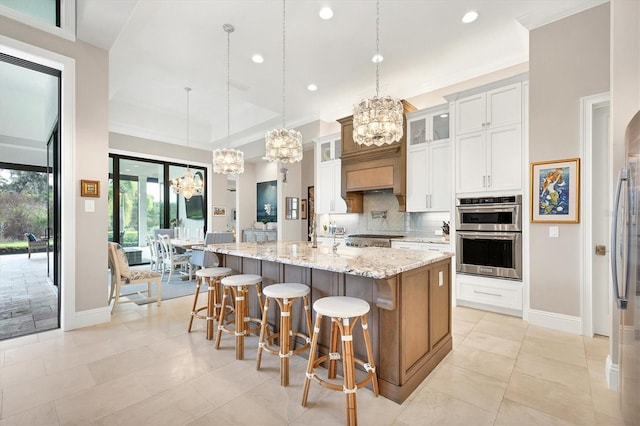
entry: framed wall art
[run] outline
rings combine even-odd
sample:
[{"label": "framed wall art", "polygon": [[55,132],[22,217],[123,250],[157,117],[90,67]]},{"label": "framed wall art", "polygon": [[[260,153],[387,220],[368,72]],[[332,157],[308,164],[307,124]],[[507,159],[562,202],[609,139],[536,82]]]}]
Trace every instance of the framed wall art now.
[{"label": "framed wall art", "polygon": [[531,181],[531,223],[579,223],[580,163],[580,158],[569,159],[531,163],[530,177]]},{"label": "framed wall art", "polygon": [[99,181],[91,180],[86,180],[82,179],[81,182],[81,197],[100,197]]}]

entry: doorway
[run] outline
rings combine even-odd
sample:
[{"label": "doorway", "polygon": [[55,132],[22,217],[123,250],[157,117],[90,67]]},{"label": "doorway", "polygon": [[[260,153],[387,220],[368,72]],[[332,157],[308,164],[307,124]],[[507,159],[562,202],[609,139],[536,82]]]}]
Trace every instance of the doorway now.
[{"label": "doorway", "polygon": [[60,328],[60,249],[61,245],[60,204],[60,153],[61,71],[5,54],[0,54],[0,91],[3,99],[3,109],[0,121],[0,139],[3,154],[0,171],[0,340]]},{"label": "doorway", "polygon": [[583,329],[583,334],[590,336],[597,334],[610,337],[611,331],[611,306],[609,262],[609,238],[611,201],[611,189],[613,184],[611,178],[609,132],[610,110],[610,101],[608,93],[582,98],[584,168],[583,173],[585,185],[583,191],[585,219],[584,232],[584,250]]}]

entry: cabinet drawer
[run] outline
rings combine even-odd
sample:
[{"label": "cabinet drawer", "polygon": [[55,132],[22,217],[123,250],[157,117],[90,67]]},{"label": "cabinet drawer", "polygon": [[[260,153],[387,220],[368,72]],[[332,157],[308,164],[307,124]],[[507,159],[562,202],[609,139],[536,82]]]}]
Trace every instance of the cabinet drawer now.
[{"label": "cabinet drawer", "polygon": [[458,299],[518,310],[522,310],[522,287],[520,283],[514,283],[514,288],[508,288],[509,284],[499,285],[481,284],[466,282],[458,274]]}]

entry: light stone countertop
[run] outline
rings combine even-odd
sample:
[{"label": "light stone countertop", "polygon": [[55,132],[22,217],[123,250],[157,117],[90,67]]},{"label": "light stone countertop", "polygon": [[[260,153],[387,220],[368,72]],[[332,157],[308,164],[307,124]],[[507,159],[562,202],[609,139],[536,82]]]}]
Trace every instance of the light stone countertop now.
[{"label": "light stone countertop", "polygon": [[331,245],[319,243],[317,248],[312,248],[310,242],[277,241],[279,242],[251,242],[209,245],[204,249],[223,254],[276,262],[293,265],[361,276],[377,279],[384,279],[426,265],[450,258],[453,254],[431,251],[424,251],[374,247],[362,248],[339,246],[336,255],[332,253]]}]

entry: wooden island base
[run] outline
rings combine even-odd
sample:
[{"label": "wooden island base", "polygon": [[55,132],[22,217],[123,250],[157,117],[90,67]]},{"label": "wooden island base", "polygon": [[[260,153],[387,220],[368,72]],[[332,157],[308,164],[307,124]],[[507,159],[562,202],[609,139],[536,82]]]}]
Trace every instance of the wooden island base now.
[{"label": "wooden island base", "polygon": [[[279,282],[296,282],[308,285],[311,289],[311,303],[322,297],[343,295],[362,298],[371,304],[368,320],[381,395],[397,403],[402,403],[452,349],[451,324],[451,285],[450,281],[451,257],[440,258],[435,262],[382,279],[377,279],[356,275],[228,254],[224,254],[224,265],[240,273],[262,275],[263,287]],[[301,332],[305,331],[303,310],[301,304],[295,304],[293,313],[292,330]],[[366,359],[366,351],[361,333],[358,326],[354,333],[354,346],[356,358]],[[327,353],[330,339],[330,327],[324,326],[319,339],[319,353]],[[250,316],[255,317],[260,312],[255,297],[250,297]],[[270,312],[269,320],[272,327],[277,330],[276,312]],[[291,381],[295,382],[296,378],[292,376]]]}]

